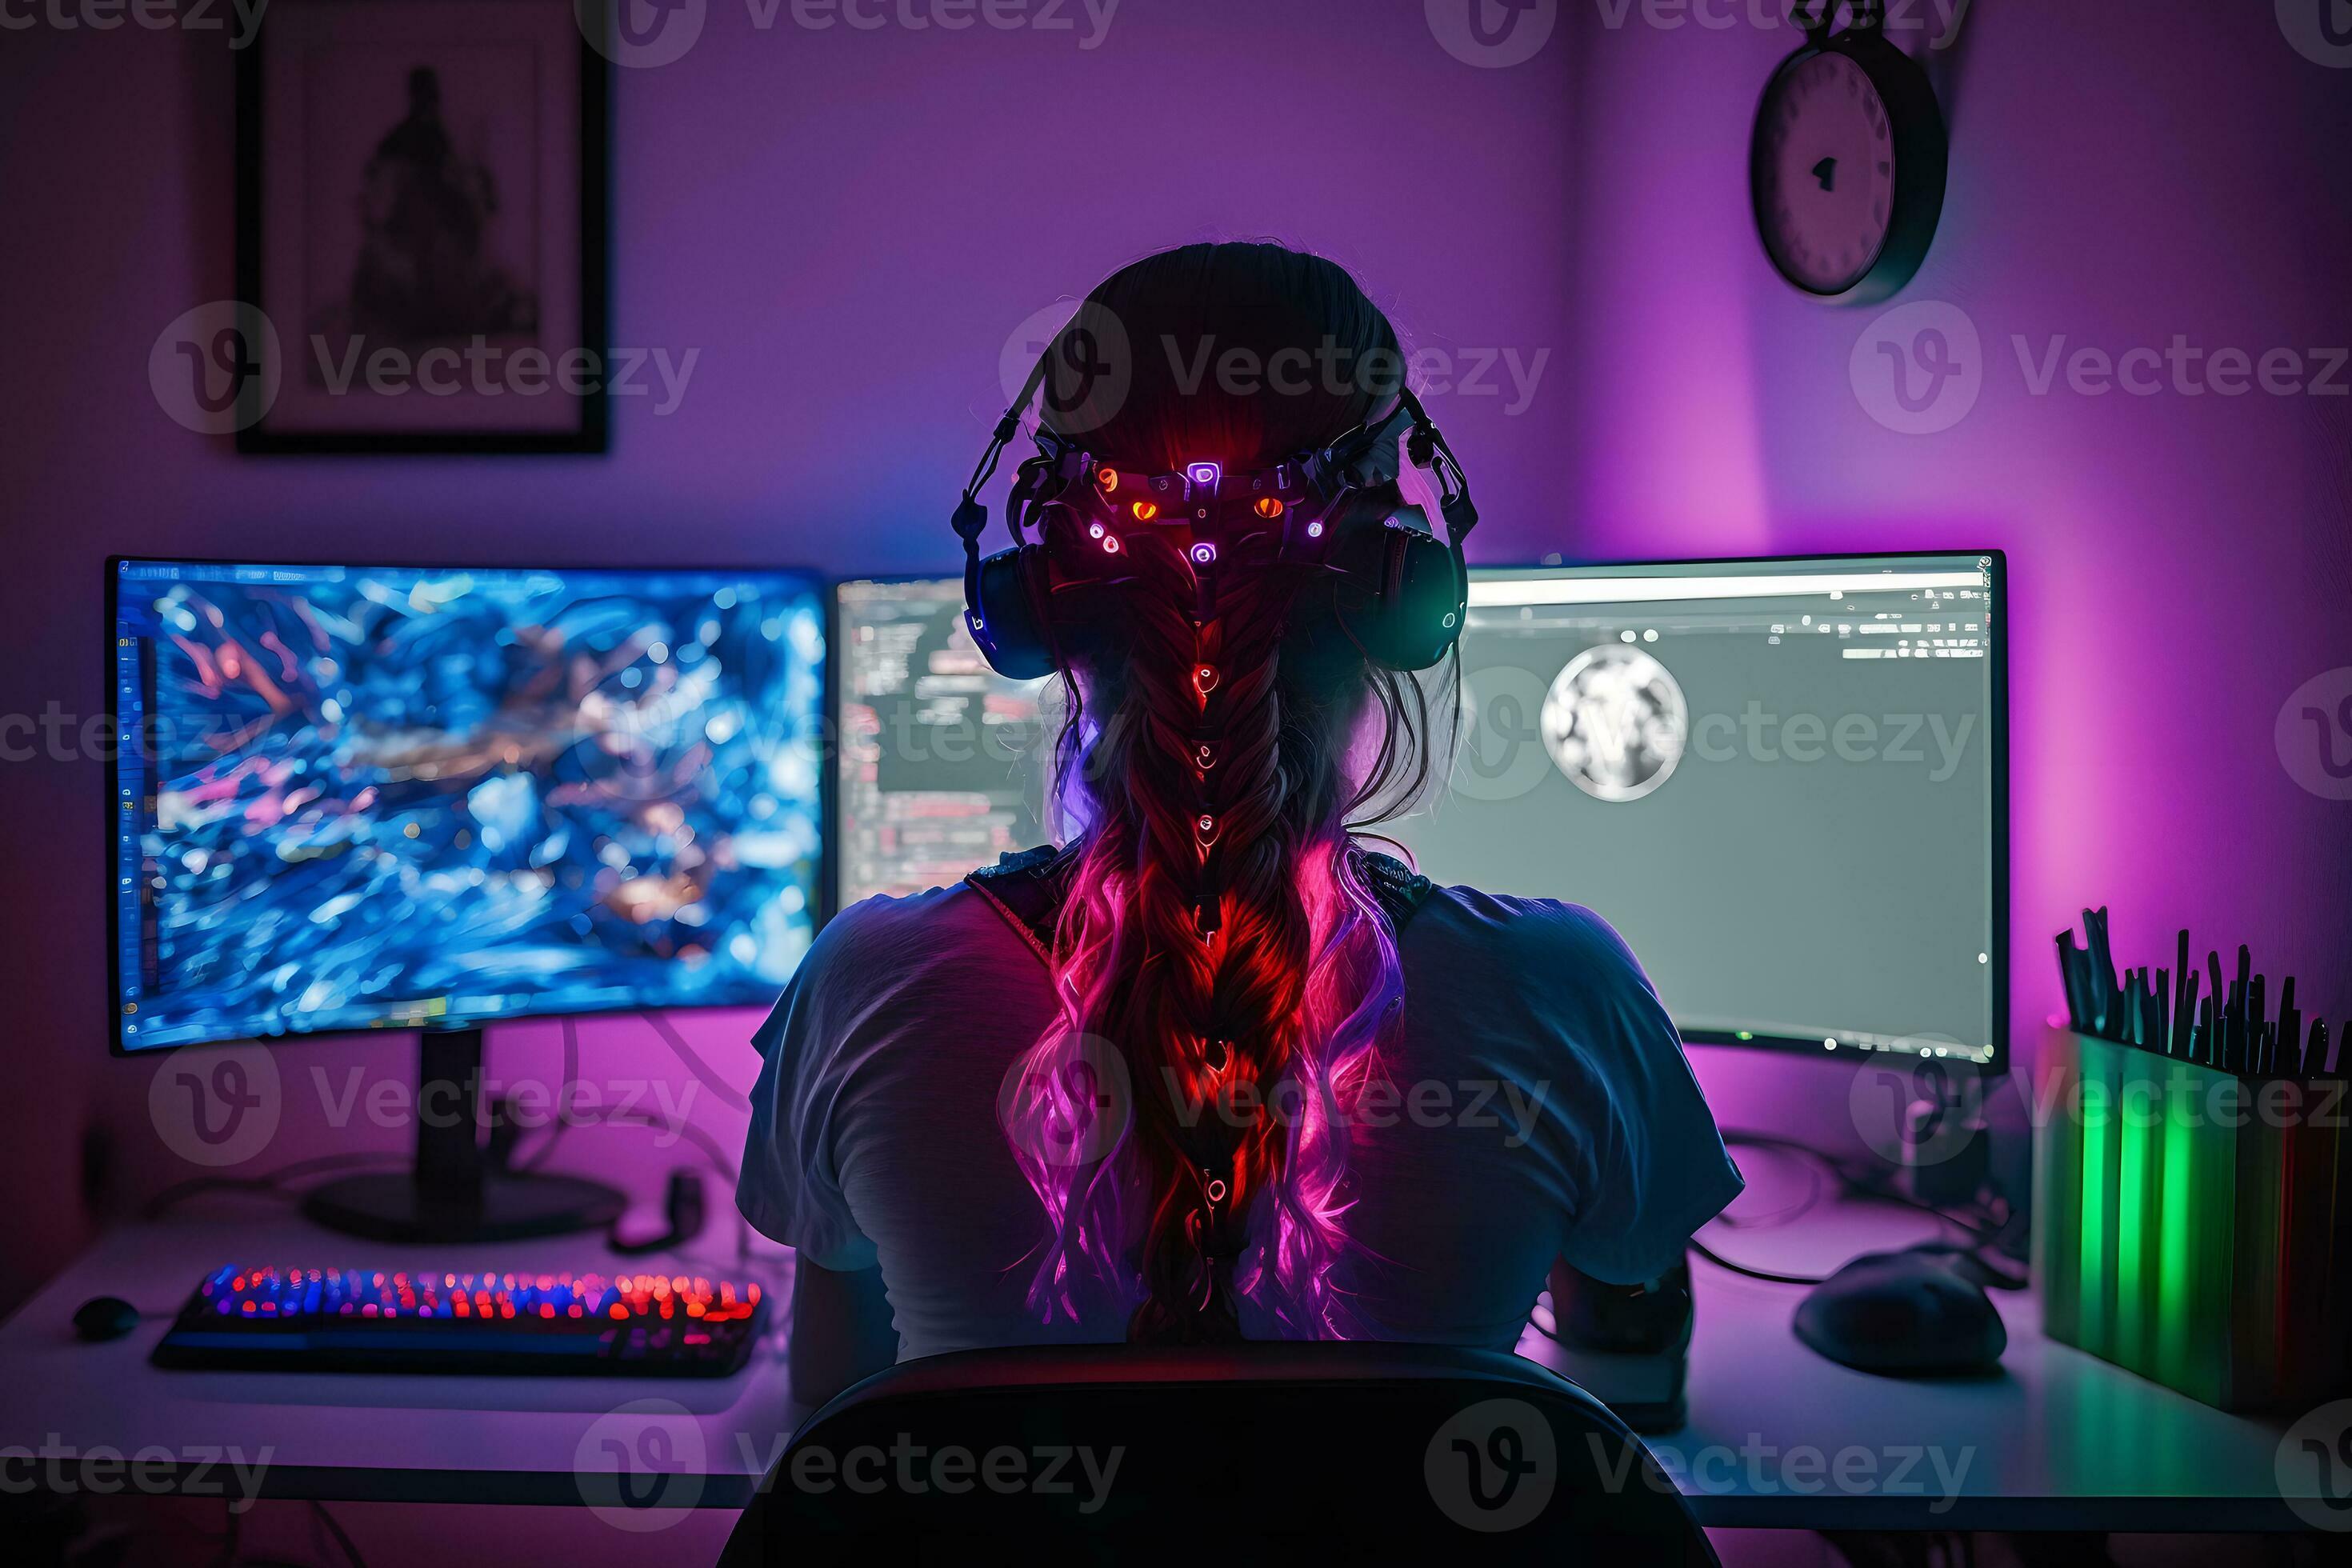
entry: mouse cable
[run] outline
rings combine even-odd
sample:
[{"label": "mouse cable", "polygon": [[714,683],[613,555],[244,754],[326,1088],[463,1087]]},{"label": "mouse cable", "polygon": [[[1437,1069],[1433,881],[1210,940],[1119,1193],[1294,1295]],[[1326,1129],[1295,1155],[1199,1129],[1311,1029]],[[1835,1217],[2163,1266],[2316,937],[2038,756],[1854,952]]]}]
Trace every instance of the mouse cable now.
[{"label": "mouse cable", "polygon": [[748,1097],[727,1081],[695,1049],[666,1013],[649,1010],[640,1016],[663,1039],[674,1056],[724,1103],[735,1110],[749,1112],[751,1108]]},{"label": "mouse cable", "polygon": [[1895,1186],[1891,1173],[1883,1173],[1797,1139],[1741,1130],[1726,1130],[1720,1134],[1727,1147],[1751,1147],[1776,1150],[1800,1154],[1816,1163],[1851,1193],[1895,1204],[1962,1228],[1990,1243],[2002,1226],[1987,1215],[1941,1207],[1912,1196]]},{"label": "mouse cable", "polygon": [[1770,1283],[1810,1286],[1824,1283],[1828,1276],[1790,1274],[1764,1269],[1738,1263],[1713,1250],[1694,1235],[1687,1242],[1690,1250],[1715,1265],[1737,1275]]},{"label": "mouse cable", "polygon": [[515,1166],[518,1171],[530,1172],[538,1169],[553,1152],[573,1119],[567,1112],[569,1098],[579,1077],[579,1033],[576,1017],[567,1015],[561,1018],[562,1062],[558,1089],[554,1123],[547,1137],[532,1153]]},{"label": "mouse cable", "polygon": [[315,1522],[322,1525],[334,1541],[351,1568],[366,1568],[365,1562],[350,1535],[322,1502],[314,1500],[308,1504]]},{"label": "mouse cable", "polygon": [[1818,1206],[1825,1194],[1824,1173],[1819,1162],[1799,1155],[1794,1158],[1795,1168],[1803,1173],[1808,1188],[1802,1197],[1786,1206],[1758,1215],[1736,1214],[1728,1207],[1715,1217],[1717,1222],[1730,1229],[1763,1229],[1777,1228],[1792,1223]]},{"label": "mouse cable", "polygon": [[[703,1128],[683,1118],[674,1121],[645,1111],[630,1110],[612,1113],[602,1125],[631,1125],[652,1129],[693,1142],[717,1173],[731,1185],[740,1185],[738,1166],[729,1159],[714,1136]],[[736,1204],[737,1257],[739,1263],[751,1256],[751,1235],[749,1222]]]}]

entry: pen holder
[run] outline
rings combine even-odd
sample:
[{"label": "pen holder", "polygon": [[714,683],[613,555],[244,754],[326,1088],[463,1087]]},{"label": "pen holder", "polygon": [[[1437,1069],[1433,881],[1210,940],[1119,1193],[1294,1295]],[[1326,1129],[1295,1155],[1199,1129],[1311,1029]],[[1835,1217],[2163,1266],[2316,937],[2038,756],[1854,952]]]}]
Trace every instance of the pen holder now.
[{"label": "pen holder", "polygon": [[2068,1029],[2047,1035],[2036,1079],[2032,1260],[2047,1334],[2220,1408],[2236,1411],[2325,1399],[2347,1383],[2346,1310],[2352,1305],[2352,1188],[2347,1188],[2347,1100],[2340,1076],[2243,1075]]}]

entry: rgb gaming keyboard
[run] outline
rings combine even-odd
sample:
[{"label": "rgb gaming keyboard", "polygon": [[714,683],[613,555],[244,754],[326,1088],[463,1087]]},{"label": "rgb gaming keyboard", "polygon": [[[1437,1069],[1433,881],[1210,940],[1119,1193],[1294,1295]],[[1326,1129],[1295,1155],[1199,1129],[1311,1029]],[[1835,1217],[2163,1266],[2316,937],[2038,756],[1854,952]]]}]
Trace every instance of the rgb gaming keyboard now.
[{"label": "rgb gaming keyboard", "polygon": [[741,1367],[760,1332],[763,1315],[761,1287],[694,1276],[384,1271],[228,1267],[204,1279],[154,1351],[154,1363],[166,1367],[324,1372],[587,1375],[724,1376]]}]

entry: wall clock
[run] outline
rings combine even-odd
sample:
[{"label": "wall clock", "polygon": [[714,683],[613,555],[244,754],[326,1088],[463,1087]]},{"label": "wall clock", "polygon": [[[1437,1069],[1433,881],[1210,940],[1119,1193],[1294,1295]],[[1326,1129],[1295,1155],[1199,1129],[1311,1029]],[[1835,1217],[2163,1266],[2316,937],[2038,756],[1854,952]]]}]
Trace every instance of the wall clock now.
[{"label": "wall clock", "polygon": [[1911,279],[1927,253],[1940,217],[1947,184],[1949,141],[1942,111],[1924,69],[1885,37],[1884,5],[1877,0],[1853,5],[1853,25],[1832,34],[1837,0],[1819,0],[1796,7],[1809,41],[1781,64],[1763,92],[1751,141],[1750,181],[1755,216],[1767,255],[1784,279],[1811,296],[1864,304],[1891,297]]}]

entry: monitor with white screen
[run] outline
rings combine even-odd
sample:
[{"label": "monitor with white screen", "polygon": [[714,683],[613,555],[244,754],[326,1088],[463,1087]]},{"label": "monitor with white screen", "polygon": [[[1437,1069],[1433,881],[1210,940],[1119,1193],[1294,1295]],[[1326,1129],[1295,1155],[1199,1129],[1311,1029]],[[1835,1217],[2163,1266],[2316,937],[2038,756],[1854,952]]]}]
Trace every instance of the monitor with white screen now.
[{"label": "monitor with white screen", "polygon": [[1506,894],[1561,899],[1594,909],[1622,933],[1689,1040],[1942,1057],[2000,1071],[2006,1059],[2006,794],[2003,562],[1996,552],[1476,571],[1461,647],[1465,729],[1446,786],[1393,830],[1432,877]]},{"label": "monitor with white screen", "polygon": [[[1617,926],[1692,1042],[1937,1056],[1998,1071],[2006,1067],[2006,757],[2002,558],[1974,553],[1475,570],[1461,652],[1465,723],[1449,779],[1390,832],[1436,881],[1586,904]],[[845,582],[837,589],[838,902],[949,884],[1003,852],[1045,842],[1044,803],[1054,731],[1045,682],[1011,682],[990,672],[962,625],[960,581]]]}]

